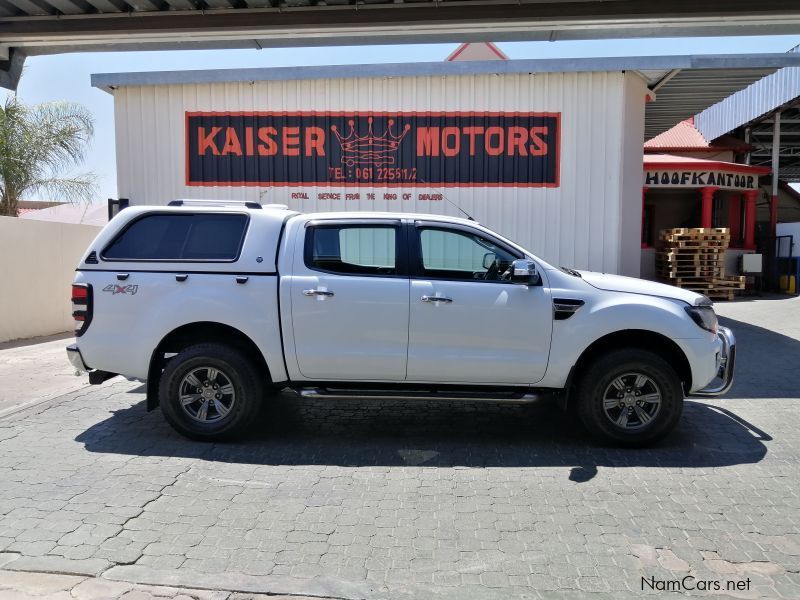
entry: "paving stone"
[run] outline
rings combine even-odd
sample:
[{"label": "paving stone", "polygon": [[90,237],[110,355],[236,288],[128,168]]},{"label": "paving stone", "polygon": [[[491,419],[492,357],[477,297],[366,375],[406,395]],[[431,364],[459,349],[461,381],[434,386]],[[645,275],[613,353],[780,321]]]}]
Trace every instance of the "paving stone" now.
[{"label": "paving stone", "polygon": [[34,599],[47,600],[73,600],[72,597],[68,591],[61,591],[49,593],[45,595],[33,595],[26,592],[21,592],[16,590],[4,589],[0,589],[0,600],[30,600]]},{"label": "paving stone", "polygon": [[37,596],[65,591],[69,592],[73,587],[84,581],[84,577],[70,575],[41,573],[14,572],[0,569],[0,589],[12,590],[22,594]]},{"label": "paving stone", "polygon": [[[146,413],[140,385],[122,381],[80,390],[19,417],[0,419],[0,569],[23,570],[110,575],[142,584],[224,584],[248,593],[280,592],[373,599],[386,596],[438,598],[551,597],[564,592],[591,598],[638,598],[642,577],[674,578],[690,572],[722,580],[752,576],[754,598],[790,597],[800,566],[800,405],[790,357],[800,355],[798,336],[766,301],[720,304],[720,312],[729,312],[741,344],[736,383],[728,398],[687,401],[678,431],[653,448],[639,450],[598,447],[569,416],[547,405],[533,406],[348,400],[337,403],[285,396],[276,397],[251,436],[230,444],[198,444],[175,435],[157,412]],[[127,592],[156,596],[155,591],[132,587]]]},{"label": "paving stone", "polygon": [[23,556],[3,567],[8,570],[41,572],[46,573],[63,573],[92,576],[98,575],[110,566],[110,562],[100,559],[86,559],[78,560],[65,558],[60,556],[50,555],[46,556]]},{"label": "paving stone", "polygon": [[8,553],[0,552],[0,570],[7,564],[17,559],[20,555],[17,553]]},{"label": "paving stone", "polygon": [[90,578],[83,581],[71,589],[71,595],[77,600],[112,600],[121,596],[126,592],[132,589],[135,584],[124,582],[119,582],[111,581],[99,578]]}]

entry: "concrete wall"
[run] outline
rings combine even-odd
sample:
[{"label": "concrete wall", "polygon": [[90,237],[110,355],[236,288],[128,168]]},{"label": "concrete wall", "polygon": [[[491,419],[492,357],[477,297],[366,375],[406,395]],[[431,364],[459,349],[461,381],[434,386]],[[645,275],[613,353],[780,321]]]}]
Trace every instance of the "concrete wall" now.
[{"label": "concrete wall", "polygon": [[[646,84],[636,73],[601,72],[597,73],[551,73],[268,81],[204,84],[130,86],[114,89],[118,194],[135,205],[161,205],[178,198],[231,199],[283,203],[303,212],[338,210],[379,210],[440,213],[463,216],[447,202],[418,201],[419,192],[443,193],[479,221],[556,265],[638,276],[641,221],[642,150]],[[324,112],[339,111],[465,111],[469,112],[518,111],[556,112],[561,113],[560,186],[547,188],[515,187],[439,187],[359,188],[361,200],[318,200],[318,191],[347,193],[348,187],[308,187],[308,199],[291,197],[296,188],[264,183],[263,187],[186,186],[185,112],[202,111]],[[385,191],[413,193],[413,200],[400,202],[382,198]],[[369,200],[364,192],[375,192],[376,200]]]},{"label": "concrete wall", "polygon": [[96,226],[37,221],[0,216],[0,272],[2,276],[0,299],[0,342],[73,330],[70,297],[74,271],[81,257],[101,228]]},{"label": "concrete wall", "polygon": [[645,84],[643,79],[634,73],[627,73],[624,82],[623,99],[618,117],[622,134],[619,168],[619,180],[614,187],[619,186],[619,204],[617,208],[619,221],[618,238],[618,266],[616,272],[624,275],[641,277],[639,251],[641,244],[642,207],[642,159],[643,153],[641,141],[644,137],[645,115],[645,104],[642,100]]}]

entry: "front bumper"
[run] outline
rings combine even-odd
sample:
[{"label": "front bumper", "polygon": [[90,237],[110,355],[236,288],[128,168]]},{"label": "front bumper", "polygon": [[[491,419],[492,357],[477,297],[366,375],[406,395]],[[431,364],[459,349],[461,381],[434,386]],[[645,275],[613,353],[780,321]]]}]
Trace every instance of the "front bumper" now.
[{"label": "front bumper", "polygon": [[735,365],[736,349],[736,341],[733,332],[728,328],[719,326],[717,335],[722,343],[717,378],[708,386],[700,390],[693,392],[690,396],[696,396],[705,397],[722,395],[729,391],[733,383]]}]

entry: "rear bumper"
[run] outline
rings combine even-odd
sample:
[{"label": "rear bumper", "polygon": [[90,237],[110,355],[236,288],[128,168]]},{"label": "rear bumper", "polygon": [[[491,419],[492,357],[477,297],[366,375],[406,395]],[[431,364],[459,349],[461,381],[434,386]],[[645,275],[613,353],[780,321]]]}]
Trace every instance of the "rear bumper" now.
[{"label": "rear bumper", "polygon": [[90,370],[85,363],[79,349],[75,343],[66,347],[67,356],[70,362],[78,374],[86,374]]},{"label": "rear bumper", "polygon": [[76,374],[80,375],[88,373],[90,385],[98,385],[118,374],[89,368],[85,363],[77,344],[67,346],[66,350],[69,361],[76,370]]},{"label": "rear bumper", "polygon": [[706,387],[689,394],[693,396],[706,397],[723,395],[728,392],[733,383],[735,366],[736,350],[736,341],[733,332],[728,328],[719,326],[717,335],[722,345],[720,353],[717,377],[713,382]]}]

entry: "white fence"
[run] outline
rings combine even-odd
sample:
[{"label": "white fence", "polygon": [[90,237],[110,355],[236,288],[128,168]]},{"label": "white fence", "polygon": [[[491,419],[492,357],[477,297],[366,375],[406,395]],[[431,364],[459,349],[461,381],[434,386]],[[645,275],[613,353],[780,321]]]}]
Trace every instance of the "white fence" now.
[{"label": "white fence", "polygon": [[39,221],[0,216],[0,342],[70,331],[73,327],[70,298],[74,271],[82,255],[101,228],[96,226]]}]

